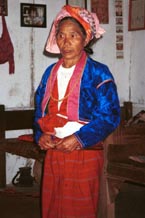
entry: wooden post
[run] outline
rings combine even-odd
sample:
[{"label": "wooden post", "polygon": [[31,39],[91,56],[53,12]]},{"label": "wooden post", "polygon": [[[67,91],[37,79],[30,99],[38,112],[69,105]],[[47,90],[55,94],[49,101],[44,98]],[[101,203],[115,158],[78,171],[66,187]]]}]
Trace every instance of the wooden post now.
[{"label": "wooden post", "polygon": [[131,102],[127,101],[129,102],[124,102],[125,113],[126,117],[125,115],[125,120],[128,121],[131,117],[132,119],[132,112],[133,114],[132,109],[132,102]]},{"label": "wooden post", "polygon": [[[6,157],[5,152],[1,151],[0,154],[0,188],[2,188],[6,186]],[[5,137],[5,132],[4,113],[5,109],[4,105],[0,105],[0,139],[4,139]]]}]

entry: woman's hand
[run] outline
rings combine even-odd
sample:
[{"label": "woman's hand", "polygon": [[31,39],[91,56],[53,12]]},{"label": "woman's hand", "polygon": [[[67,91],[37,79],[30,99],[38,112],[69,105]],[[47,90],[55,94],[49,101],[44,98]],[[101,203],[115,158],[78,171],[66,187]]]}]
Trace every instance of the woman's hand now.
[{"label": "woman's hand", "polygon": [[42,136],[40,138],[38,143],[41,149],[42,150],[46,150],[50,149],[55,148],[55,145],[52,139],[52,136],[49,134],[46,133],[42,134]]},{"label": "woman's hand", "polygon": [[78,141],[74,135],[73,135],[66,137],[58,142],[56,145],[56,149],[64,152],[72,152],[73,150],[80,149],[81,147]]}]

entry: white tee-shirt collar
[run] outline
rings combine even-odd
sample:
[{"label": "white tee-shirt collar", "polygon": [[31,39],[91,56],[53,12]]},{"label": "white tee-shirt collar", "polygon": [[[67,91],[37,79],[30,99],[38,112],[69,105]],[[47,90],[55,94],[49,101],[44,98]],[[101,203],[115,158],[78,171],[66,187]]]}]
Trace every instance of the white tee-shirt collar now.
[{"label": "white tee-shirt collar", "polygon": [[[61,99],[64,97],[68,84],[73,73],[75,66],[74,64],[73,66],[69,68],[65,68],[61,65],[58,70],[57,75],[58,91],[58,98]],[[60,102],[62,101],[58,102],[58,108],[60,108],[60,106],[62,102]]]}]

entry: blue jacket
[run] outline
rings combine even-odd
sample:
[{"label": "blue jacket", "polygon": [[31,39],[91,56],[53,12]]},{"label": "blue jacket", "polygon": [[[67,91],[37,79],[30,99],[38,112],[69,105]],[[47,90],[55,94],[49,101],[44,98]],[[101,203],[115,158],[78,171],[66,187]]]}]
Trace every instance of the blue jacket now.
[{"label": "blue jacket", "polygon": [[[84,148],[87,147],[92,146],[103,140],[111,133],[116,129],[120,122],[120,107],[119,102],[116,85],[114,79],[107,66],[92,59],[88,56],[81,81],[80,89],[79,102],[79,120],[89,122],[82,127],[81,126],[80,130],[74,133],[78,140]],[[49,76],[54,64],[51,64],[46,70],[43,75],[39,86],[36,91],[35,102],[36,104],[35,111],[34,128],[35,140],[37,144],[42,132],[37,122],[38,119],[45,115],[42,113],[42,109],[41,104],[46,90],[46,86]]]}]

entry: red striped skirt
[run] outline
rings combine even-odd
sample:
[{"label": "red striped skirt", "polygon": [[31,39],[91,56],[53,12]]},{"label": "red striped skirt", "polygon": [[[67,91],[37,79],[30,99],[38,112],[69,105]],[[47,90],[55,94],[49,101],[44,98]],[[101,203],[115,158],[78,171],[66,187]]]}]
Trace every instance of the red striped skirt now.
[{"label": "red striped skirt", "polygon": [[44,169],[42,191],[42,217],[45,218],[97,218],[98,201],[99,193],[99,189],[100,179],[102,171],[103,165],[103,150],[77,150],[70,153],[64,153],[59,151],[53,150],[48,150],[45,160]]}]

